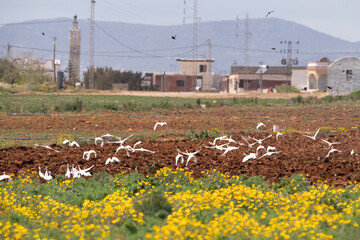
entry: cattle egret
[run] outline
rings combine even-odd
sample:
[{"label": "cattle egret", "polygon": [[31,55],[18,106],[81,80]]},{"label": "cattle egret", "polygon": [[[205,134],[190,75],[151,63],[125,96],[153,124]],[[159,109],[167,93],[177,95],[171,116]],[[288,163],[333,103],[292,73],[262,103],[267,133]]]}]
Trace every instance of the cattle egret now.
[{"label": "cattle egret", "polygon": [[268,136],[268,137],[261,139],[257,139],[250,137],[251,139],[255,141],[260,145],[261,145],[263,141],[273,136],[271,135]]},{"label": "cattle egret", "polygon": [[168,126],[166,122],[156,122],[155,126],[154,124],[154,129],[155,131],[158,125],[163,126],[165,126],[165,124],[168,129]]},{"label": "cattle egret", "polygon": [[70,142],[69,140],[65,140],[61,143],[63,144],[66,145],[64,144],[69,144],[70,147],[74,146],[79,147],[81,146],[76,142],[74,141]]},{"label": "cattle egret", "polygon": [[342,152],[336,149],[331,149],[328,153],[326,157],[327,159],[329,157],[331,153],[340,152]]},{"label": "cattle egret", "polygon": [[134,135],[132,133],[131,135],[125,138],[126,139],[121,139],[121,137],[114,137],[118,139],[118,141],[110,142],[108,143],[120,143],[118,144],[123,145],[127,139],[128,139]]},{"label": "cattle egret", "polygon": [[94,167],[94,165],[86,169],[84,169],[82,170],[78,164],[79,173],[80,175],[85,176],[91,176],[91,173],[87,172],[90,170]]},{"label": "cattle egret", "polygon": [[354,149],[350,152],[350,155],[354,155],[355,154]]},{"label": "cattle egret", "polygon": [[35,146],[40,147],[46,148],[52,150],[56,152],[61,152],[59,151],[54,149],[49,146],[45,145],[41,145],[35,144]]},{"label": "cattle egret", "polygon": [[97,141],[101,141],[101,145],[99,146],[103,147],[104,141],[105,140],[101,137],[96,137],[95,140],[95,145],[97,145]]},{"label": "cattle egret", "polygon": [[321,128],[319,128],[315,134],[314,136],[308,136],[310,135],[301,134],[303,135],[314,140],[316,140],[316,136],[317,136]]},{"label": "cattle egret", "polygon": [[187,166],[190,160],[193,159],[194,159],[194,162],[197,162],[197,159],[195,155],[196,154],[201,151],[199,150],[195,152],[193,152],[189,153],[186,149],[186,152],[181,152],[178,148],[177,150],[178,152],[184,155],[187,155],[188,156],[185,166]]},{"label": "cattle egret", "polygon": [[320,140],[326,143],[331,147],[333,146],[331,145],[340,144],[342,143],[338,142],[334,142],[332,143],[327,141],[323,139]]},{"label": "cattle egret", "polygon": [[265,147],[261,145],[257,147],[256,154],[257,156],[259,154],[259,150],[263,149],[266,153],[267,152]]},{"label": "cattle egret", "polygon": [[93,150],[88,150],[90,151],[85,151],[83,154],[83,159],[87,160],[88,162],[91,156],[91,154],[94,154],[96,159],[97,155],[95,151]]},{"label": "cattle egret", "polygon": [[179,159],[181,159],[181,164],[183,164],[184,160],[184,156],[180,153],[179,152],[175,159],[176,163],[175,161],[175,165],[177,165]]},{"label": "cattle egret", "polygon": [[262,126],[266,127],[267,126],[263,123],[262,122],[258,123],[258,124],[256,128],[259,133],[259,128]]},{"label": "cattle egret", "polygon": [[283,133],[280,133],[280,132],[276,134],[276,139],[278,142],[278,138],[281,136],[283,140],[284,138],[284,137]]},{"label": "cattle egret", "polygon": [[41,168],[39,166],[39,177],[44,179],[45,177],[45,175],[41,172]]},{"label": "cattle egret", "polygon": [[65,175],[68,179],[69,178],[71,177],[71,172],[69,168],[69,164],[67,164],[67,169]]},{"label": "cattle egret", "polygon": [[0,181],[7,179],[10,179],[10,176],[5,174],[5,171],[2,176],[1,174],[0,177]]},{"label": "cattle egret", "polygon": [[242,162],[245,162],[251,159],[256,159],[257,158],[257,154],[255,153],[251,153],[248,155],[247,156],[244,152],[245,157],[243,158]]},{"label": "cattle egret", "polygon": [[251,144],[248,142],[244,136],[241,136],[241,137],[247,144],[249,148],[252,148],[253,145],[257,143],[256,142]]},{"label": "cattle egret", "polygon": [[112,158],[108,158],[105,163],[105,165],[110,164],[108,163],[119,162],[121,161],[116,157],[110,157]]}]

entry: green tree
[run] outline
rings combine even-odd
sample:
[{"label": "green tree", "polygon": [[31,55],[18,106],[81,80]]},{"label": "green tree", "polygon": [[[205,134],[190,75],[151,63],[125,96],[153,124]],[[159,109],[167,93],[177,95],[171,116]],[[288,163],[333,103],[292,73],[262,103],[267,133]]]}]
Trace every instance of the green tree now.
[{"label": "green tree", "polygon": [[70,86],[75,86],[76,83],[80,81],[79,77],[77,75],[74,67],[71,61],[68,61],[68,65],[65,70],[67,82]]},{"label": "green tree", "polygon": [[20,72],[16,65],[13,62],[6,58],[1,58],[0,61],[0,81],[3,82],[8,83],[12,85],[16,84],[14,83],[19,83],[21,79],[20,76]]}]

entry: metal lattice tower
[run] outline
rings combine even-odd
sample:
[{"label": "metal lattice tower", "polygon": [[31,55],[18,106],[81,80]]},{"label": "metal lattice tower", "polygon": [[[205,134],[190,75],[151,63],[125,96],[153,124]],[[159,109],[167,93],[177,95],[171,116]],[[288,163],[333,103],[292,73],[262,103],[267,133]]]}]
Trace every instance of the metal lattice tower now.
[{"label": "metal lattice tower", "polygon": [[[298,49],[294,49],[293,51],[293,41],[289,41],[285,40],[286,41],[280,41],[280,45],[281,44],[287,45],[287,47],[283,49],[280,50],[280,53],[286,54],[286,58],[283,57],[280,64],[288,66],[287,67],[287,76],[288,80],[289,80],[292,70],[292,65],[298,65],[298,61],[297,57],[293,58],[293,52],[296,53],[300,52],[299,51]],[[299,45],[299,41],[294,42],[298,45]]]},{"label": "metal lattice tower", "polygon": [[86,87],[88,88],[93,88],[95,87],[94,78],[94,14],[95,0],[91,0],[91,9],[90,28],[90,60],[89,79],[89,86]]},{"label": "metal lattice tower", "polygon": [[245,15],[245,36],[244,34],[245,40],[245,46],[244,51],[245,49],[244,58],[244,73],[248,73],[248,57],[249,41],[249,31],[248,27],[249,17],[247,12]]},{"label": "metal lattice tower", "polygon": [[194,0],[194,8],[193,25],[193,58],[194,60],[197,59],[197,41],[198,35],[197,37],[198,31],[198,25],[197,8],[197,0]]}]

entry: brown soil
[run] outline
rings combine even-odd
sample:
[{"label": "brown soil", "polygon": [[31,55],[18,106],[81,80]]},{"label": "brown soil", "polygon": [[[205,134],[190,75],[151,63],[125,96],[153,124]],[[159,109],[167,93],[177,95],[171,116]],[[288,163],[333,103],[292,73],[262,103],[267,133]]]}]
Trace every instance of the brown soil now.
[{"label": "brown soil", "polygon": [[[276,140],[275,135],[264,141],[263,146],[274,146],[281,153],[259,159],[242,162],[244,155],[256,151],[256,147],[250,148],[244,145],[231,144],[240,148],[229,152],[225,156],[221,156],[222,151],[204,147],[210,146],[209,141],[213,139],[169,141],[146,141],[137,146],[154,151],[156,153],[140,152],[131,153],[129,158],[124,150],[119,151],[116,156],[120,159],[120,163],[104,165],[107,158],[114,156],[119,145],[107,143],[102,147],[93,144],[85,145],[79,148],[75,147],[51,145],[60,153],[41,147],[28,147],[6,148],[0,150],[0,172],[17,175],[27,173],[28,170],[37,172],[39,167],[43,168],[48,167],[52,174],[65,174],[67,164],[80,165],[83,169],[95,165],[91,173],[105,171],[112,175],[124,171],[128,172],[137,171],[143,174],[152,174],[157,170],[163,167],[175,168],[175,158],[177,154],[177,148],[184,152],[200,150],[197,155],[197,162],[190,161],[188,166],[179,163],[177,167],[183,167],[187,170],[192,171],[195,177],[200,177],[202,171],[212,169],[231,175],[239,175],[244,174],[249,176],[264,175],[269,182],[277,182],[280,177],[288,177],[296,173],[308,174],[308,178],[312,184],[320,180],[336,186],[343,186],[349,182],[360,181],[360,131],[355,130],[334,134],[318,136],[316,141],[297,133],[285,135],[285,139]],[[332,154],[326,159],[330,147],[319,139],[325,139],[331,142],[342,142],[334,147],[342,152]],[[97,152],[97,157],[92,157],[89,161],[83,160],[83,152],[93,149]],[[251,135],[256,138],[263,138],[269,135],[265,132]],[[232,137],[242,143],[240,132]],[[130,140],[124,144],[134,145]],[[349,154],[354,149],[355,155]]]}]

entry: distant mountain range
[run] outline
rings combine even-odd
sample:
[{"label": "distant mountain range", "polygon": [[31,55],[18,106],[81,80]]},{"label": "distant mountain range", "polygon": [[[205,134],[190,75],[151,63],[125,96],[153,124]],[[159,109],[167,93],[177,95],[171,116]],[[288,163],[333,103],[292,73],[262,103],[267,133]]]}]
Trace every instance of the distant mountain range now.
[{"label": "distant mountain range", "polygon": [[[95,21],[95,67],[106,66],[122,70],[166,72],[172,72],[179,71],[179,65],[176,58],[193,58],[193,25],[189,24],[165,26],[111,22]],[[353,56],[360,57],[360,42],[349,42],[314,30],[308,27],[292,22],[275,18],[264,18],[260,19],[249,19],[248,63],[253,66],[262,61],[266,65],[279,66],[282,58],[287,56],[281,49],[287,49],[288,44],[280,44],[280,41],[289,40],[293,42],[293,58],[297,58],[300,66],[306,66],[308,61],[317,61],[323,57],[328,57],[331,61],[344,56]],[[22,57],[25,52],[30,53],[44,60],[53,58],[53,37],[56,37],[56,58],[62,60],[62,69],[66,68],[69,55],[69,30],[72,26],[72,19],[68,18],[36,20],[21,23],[4,25],[0,29],[0,55],[5,56],[7,52],[6,44],[12,45],[10,49],[13,57]],[[212,71],[219,73],[229,73],[232,65],[244,65],[245,61],[245,20],[231,21],[202,22],[198,24],[198,41],[197,58],[210,57],[215,59]],[[89,65],[90,33],[89,20],[78,20],[81,31],[81,68],[83,72]],[[171,39],[172,35],[176,35],[176,39]]]}]

